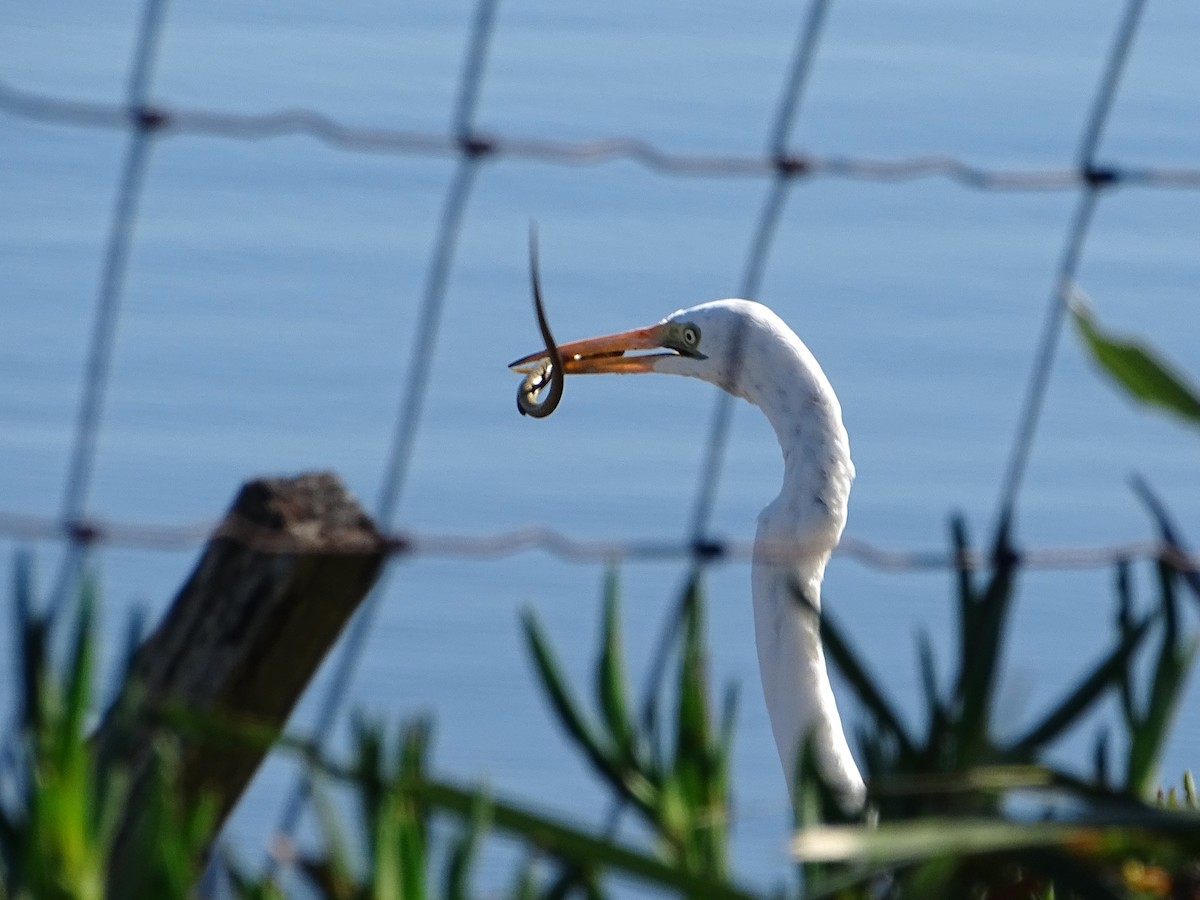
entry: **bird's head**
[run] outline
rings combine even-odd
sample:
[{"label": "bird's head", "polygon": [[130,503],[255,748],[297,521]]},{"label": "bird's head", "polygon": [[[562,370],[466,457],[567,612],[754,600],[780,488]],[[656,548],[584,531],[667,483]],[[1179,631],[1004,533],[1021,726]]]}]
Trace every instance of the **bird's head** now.
[{"label": "bird's head", "polygon": [[[761,329],[786,328],[768,308],[752,301],[728,299],[709,302],[673,313],[654,325],[558,345],[564,374],[625,374],[655,372],[685,375],[702,379],[738,395],[745,396],[742,373],[748,360],[748,349]],[[509,367],[518,372],[530,372],[548,355],[543,349],[511,363]]]}]

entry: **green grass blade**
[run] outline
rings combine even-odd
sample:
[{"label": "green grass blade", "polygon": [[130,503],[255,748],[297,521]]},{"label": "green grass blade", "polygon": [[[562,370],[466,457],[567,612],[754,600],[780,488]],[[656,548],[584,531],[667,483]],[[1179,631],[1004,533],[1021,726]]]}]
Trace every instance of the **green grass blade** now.
[{"label": "green grass blade", "polygon": [[[302,868],[311,880],[315,882],[327,896],[334,898],[351,897],[358,888],[353,877],[353,862],[345,829],[331,802],[324,784],[318,777],[310,779],[310,801],[321,836],[323,855],[320,860],[309,859]],[[377,860],[371,859],[371,866],[375,865]]]},{"label": "green grass blade", "polygon": [[91,675],[93,663],[93,642],[95,599],[94,584],[89,576],[83,584],[69,655],[65,699],[57,742],[58,765],[64,768],[72,762],[72,757],[79,757],[76,764],[85,764],[86,748],[84,741],[85,723],[91,691]]},{"label": "green grass blade", "polygon": [[939,694],[937,682],[936,663],[932,646],[928,633],[922,630],[918,632],[916,640],[918,653],[918,661],[928,722],[927,737],[927,751],[940,745],[943,741],[947,718],[945,706]]},{"label": "green grass blade", "polygon": [[1170,725],[1180,702],[1185,677],[1194,660],[1197,648],[1196,638],[1181,644],[1179,636],[1179,620],[1178,599],[1175,589],[1177,574],[1171,566],[1161,562],[1158,566],[1161,611],[1163,622],[1163,632],[1145,711],[1131,731],[1127,776],[1129,790],[1143,797],[1151,788]]},{"label": "green grass blade", "polygon": [[[684,634],[677,689],[676,734],[676,765],[682,763],[697,768],[703,765],[710,738],[709,718],[705,688],[702,629],[702,611],[697,586],[694,582],[688,589],[684,615]],[[702,777],[702,772],[695,772],[696,777]]]},{"label": "green grass blade", "polygon": [[1055,739],[1087,713],[1107,689],[1120,686],[1128,672],[1129,664],[1134,652],[1147,633],[1155,617],[1150,616],[1144,619],[1130,630],[1123,634],[1116,648],[1099,662],[1085,678],[1034,726],[1010,745],[1010,753],[1018,757],[1025,757],[1035,753],[1048,743]]},{"label": "green grass blade", "polygon": [[138,649],[141,645],[146,634],[144,610],[134,609],[129,614],[122,651],[119,657],[121,673],[117,683],[123,685],[130,681],[134,674],[134,668]]},{"label": "green grass blade", "polygon": [[253,877],[245,873],[237,862],[228,854],[224,854],[223,861],[223,869],[228,879],[231,895],[238,900],[285,900],[284,895],[281,888],[271,880],[261,877]]},{"label": "green grass blade", "polygon": [[[1003,644],[1008,629],[1008,615],[1012,605],[1014,564],[1009,556],[997,552],[997,562],[987,586],[976,602],[972,617],[972,628],[967,634],[967,643],[960,648],[961,664],[958,699],[959,708],[958,729],[962,764],[973,764],[988,742],[993,696],[999,674]],[[1007,542],[1002,534],[997,546],[1002,546]]]},{"label": "green grass blade", "polygon": [[425,776],[431,728],[427,720],[419,720],[404,726],[401,730],[399,760],[387,792],[399,843],[401,887],[397,900],[424,900],[428,895],[426,881],[429,840],[429,810],[424,804],[404,791],[404,786]]},{"label": "green grass blade", "polygon": [[532,612],[527,610],[522,613],[522,624],[528,648],[543,688],[559,722],[569,736],[579,747],[597,774],[611,785],[623,796],[635,802],[643,812],[651,812],[653,808],[652,789],[604,747],[587,723],[571,695],[552,652]]},{"label": "green grass blade", "polygon": [[[1117,563],[1115,585],[1118,603],[1115,623],[1122,640],[1126,640],[1135,629],[1133,608],[1134,604],[1130,578],[1130,567],[1128,561],[1122,560]],[[1138,716],[1134,699],[1131,673],[1126,671],[1118,686],[1119,705],[1127,731],[1135,726]]]},{"label": "green grass blade", "polygon": [[480,792],[465,825],[465,831],[452,849],[447,864],[443,897],[447,900],[471,900],[469,877],[471,868],[477,856],[490,821],[490,804],[486,795]]},{"label": "green grass blade", "polygon": [[[612,840],[594,836],[554,818],[534,812],[512,803],[491,798],[492,829],[512,836],[549,855],[570,863],[578,863],[584,872],[601,868],[644,885],[684,896],[708,898],[712,900],[755,900],[755,894],[726,881],[667,864],[655,857]],[[408,785],[406,789],[431,807],[461,818],[470,816],[475,803],[475,793],[445,782],[429,780]]]},{"label": "green grass blade", "polygon": [[[959,648],[968,646],[974,627],[974,616],[977,604],[972,571],[966,563],[970,553],[969,539],[965,521],[961,515],[955,515],[951,521],[951,537],[955,555],[958,564],[955,571],[956,581],[956,593],[958,606]],[[960,663],[959,681],[963,677]]]},{"label": "green grass blade", "polygon": [[47,665],[48,621],[35,610],[35,594],[32,558],[28,552],[19,552],[15,560],[13,593],[14,597],[15,633],[19,636],[18,669],[14,674],[22,690],[21,705],[21,719],[23,730],[30,735],[40,732],[44,695]]},{"label": "green grass blade", "polygon": [[1097,736],[1093,749],[1094,783],[1102,790],[1109,790],[1111,786],[1108,741],[1108,729],[1101,729]]},{"label": "green grass blade", "polygon": [[[1166,506],[1153,491],[1146,480],[1136,474],[1131,480],[1131,485],[1150,513],[1158,529],[1161,540],[1175,551],[1183,555],[1187,555],[1188,549],[1176,525],[1167,511]],[[1192,591],[1198,601],[1200,599],[1200,573],[1190,570],[1180,570],[1179,574]]]},{"label": "green grass blade", "polygon": [[596,690],[601,710],[616,752],[628,765],[634,761],[634,738],[635,732],[630,715],[626,688],[627,680],[622,650],[618,585],[615,571],[610,571],[606,579],[603,609],[602,648],[596,669]]},{"label": "green grass blade", "polygon": [[924,819],[924,820],[884,824],[874,827],[838,825],[815,826],[801,830],[794,837],[791,846],[793,856],[800,861],[867,864],[899,864],[948,855],[969,855],[1038,847],[1061,846],[1081,840],[1092,833],[1090,829],[1076,824],[1052,822],[1011,823],[996,819]]},{"label": "green grass blade", "polygon": [[583,748],[588,755],[606,756],[599,746],[598,741],[579,710],[566,684],[554,655],[531,610],[522,612],[522,623],[528,648],[544,691],[560,723],[572,739]]},{"label": "green grass blade", "polygon": [[728,684],[723,697],[720,731],[718,741],[721,755],[725,759],[729,759],[732,753],[732,749],[737,715],[738,699],[738,688],[736,684]]},{"label": "green grass blade", "polygon": [[1143,343],[1104,331],[1098,324],[1083,295],[1076,291],[1070,302],[1071,311],[1078,332],[1094,361],[1134,399],[1140,403],[1157,406],[1195,425],[1200,425],[1200,395],[1187,379]]},{"label": "green grass blade", "polygon": [[1155,777],[1160,757],[1166,742],[1170,725],[1178,708],[1185,677],[1195,658],[1198,644],[1194,639],[1182,648],[1163,648],[1156,671],[1153,687],[1145,715],[1132,735],[1129,753],[1128,786],[1135,794],[1145,795]]},{"label": "green grass blade", "polygon": [[[819,613],[814,609],[812,614],[819,615],[821,635],[826,653],[836,666],[867,710],[898,744],[905,755],[912,756],[914,744],[902,722],[873,677],[869,674],[833,619],[826,610]],[[802,593],[793,586],[793,596],[798,603],[808,604]]]},{"label": "green grass blade", "polygon": [[[519,868],[513,885],[508,894],[509,900],[537,900],[538,896],[537,888],[538,884],[534,869],[535,861],[532,857],[526,857]],[[549,900],[549,894],[544,896]]]},{"label": "green grass blade", "polygon": [[[368,723],[360,717],[355,717],[353,724],[353,735],[355,751],[353,780],[367,842],[365,850],[369,858],[376,859],[382,850],[377,846],[380,832],[376,823],[385,814],[386,778],[384,770],[384,739],[382,731],[379,727]],[[318,763],[314,758],[309,764]]]}]

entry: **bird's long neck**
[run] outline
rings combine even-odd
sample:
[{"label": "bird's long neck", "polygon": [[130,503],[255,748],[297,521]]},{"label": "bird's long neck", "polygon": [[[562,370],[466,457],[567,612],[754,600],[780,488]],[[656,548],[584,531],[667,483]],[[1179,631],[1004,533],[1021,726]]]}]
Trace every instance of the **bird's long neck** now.
[{"label": "bird's long neck", "polygon": [[760,515],[752,575],[756,637],[763,688],[781,761],[791,787],[796,770],[797,754],[811,738],[822,773],[849,811],[862,806],[865,789],[847,743],[828,676],[818,621],[821,586],[827,561],[844,528],[850,483],[854,475],[839,404],[815,360],[798,340],[794,369],[784,381],[785,389],[749,398],[762,408],[773,426],[784,454],[784,482],[779,495]]},{"label": "bird's long neck", "polygon": [[771,391],[757,391],[747,398],[761,408],[775,432],[783,454],[784,476],[779,495],[768,510],[773,539],[801,541],[812,559],[821,558],[821,564],[813,569],[819,585],[824,569],[824,561],[839,541],[846,521],[850,486],[855,473],[850,457],[848,438],[842,421],[840,404],[822,370],[805,346],[795,336],[793,352],[784,357],[783,370],[774,372],[778,389]]},{"label": "bird's long neck", "polygon": [[788,566],[756,558],[754,566],[754,617],[760,676],[779,755],[789,787],[793,789],[799,755],[806,740],[812,740],[820,770],[848,812],[861,808],[865,792],[863,781],[849,749],[829,679],[820,634],[817,608],[825,558],[817,558]]}]

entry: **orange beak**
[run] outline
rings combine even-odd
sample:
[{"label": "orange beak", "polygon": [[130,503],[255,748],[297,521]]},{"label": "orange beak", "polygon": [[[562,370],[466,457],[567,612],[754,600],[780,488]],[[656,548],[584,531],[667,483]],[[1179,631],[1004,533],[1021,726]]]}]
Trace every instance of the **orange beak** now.
[{"label": "orange beak", "polygon": [[[675,355],[674,351],[625,355],[632,351],[663,349],[661,324],[558,345],[558,350],[563,362],[563,374],[640,373],[652,371],[654,359]],[[549,356],[544,349],[510,363],[509,368],[517,372],[526,373],[534,370],[539,362]]]}]

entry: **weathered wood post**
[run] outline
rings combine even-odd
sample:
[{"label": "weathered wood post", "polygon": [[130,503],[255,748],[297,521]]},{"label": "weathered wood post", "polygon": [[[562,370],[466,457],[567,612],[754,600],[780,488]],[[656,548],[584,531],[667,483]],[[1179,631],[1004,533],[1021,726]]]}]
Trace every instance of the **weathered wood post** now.
[{"label": "weathered wood post", "polygon": [[[385,558],[385,544],[374,525],[335,475],[323,473],[252,481],[245,484],[156,630],[138,647],[122,699],[115,703],[95,736],[96,752],[120,758],[130,777],[130,799],[120,827],[109,870],[112,896],[137,896],[137,859],[129,859],[144,803],[140,803],[152,771],[156,711],[171,706],[278,733],[319,664],[377,578]],[[180,792],[185,803],[207,793],[216,799],[218,810],[214,836],[268,751],[266,747],[183,734],[180,738]]]}]

